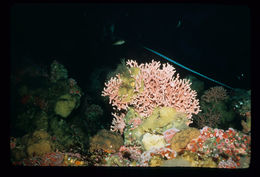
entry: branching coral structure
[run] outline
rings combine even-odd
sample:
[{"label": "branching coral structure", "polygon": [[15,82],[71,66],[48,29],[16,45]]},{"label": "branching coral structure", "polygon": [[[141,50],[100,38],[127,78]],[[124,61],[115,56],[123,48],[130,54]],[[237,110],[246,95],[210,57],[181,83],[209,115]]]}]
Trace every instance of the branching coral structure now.
[{"label": "branching coral structure", "polygon": [[[179,74],[175,75],[176,71],[174,67],[168,63],[161,66],[161,63],[153,60],[151,63],[139,64],[133,60],[129,60],[125,63],[128,67],[128,71],[130,74],[123,74],[119,73],[114,77],[113,77],[105,84],[105,88],[102,92],[102,96],[109,96],[109,101],[116,110],[123,110],[127,111],[130,106],[139,114],[143,117],[147,117],[151,115],[153,111],[156,107],[170,107],[175,108],[178,112],[182,112],[187,114],[187,120],[188,118],[191,124],[192,120],[192,114],[196,114],[200,112],[199,100],[195,98],[197,95],[196,91],[192,90],[190,87],[191,84],[189,80],[184,79],[180,79]],[[124,76],[128,75],[128,77]]]}]

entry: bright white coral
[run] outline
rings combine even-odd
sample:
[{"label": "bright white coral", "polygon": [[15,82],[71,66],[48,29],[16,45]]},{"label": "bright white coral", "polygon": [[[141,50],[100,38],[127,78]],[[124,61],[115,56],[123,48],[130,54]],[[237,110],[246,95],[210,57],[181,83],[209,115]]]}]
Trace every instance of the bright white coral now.
[{"label": "bright white coral", "polygon": [[165,146],[166,144],[166,143],[163,136],[161,135],[156,135],[148,133],[146,133],[143,137],[142,142],[145,149],[146,150],[150,150],[154,148],[160,148]]}]

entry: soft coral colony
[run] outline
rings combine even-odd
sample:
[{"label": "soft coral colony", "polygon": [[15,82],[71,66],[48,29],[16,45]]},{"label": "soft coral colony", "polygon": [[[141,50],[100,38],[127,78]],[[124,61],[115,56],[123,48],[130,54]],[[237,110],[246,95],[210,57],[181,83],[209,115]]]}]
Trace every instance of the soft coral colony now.
[{"label": "soft coral colony", "polygon": [[[124,137],[124,151],[119,151],[119,153],[106,157],[107,164],[117,159],[118,162],[113,165],[148,166],[165,166],[169,165],[176,166],[188,166],[209,167],[230,168],[243,166],[239,163],[240,157],[250,156],[250,136],[231,129],[226,132],[220,129],[212,130],[208,128],[199,129],[188,127],[193,121],[192,115],[200,112],[199,100],[197,98],[197,92],[191,89],[191,82],[187,79],[181,79],[174,67],[167,63],[165,65],[153,60],[150,63],[140,64],[133,60],[128,60],[124,66],[126,70],[122,70],[105,83],[105,87],[102,92],[102,96],[108,96],[110,103],[115,111],[112,115],[114,116],[111,127],[111,131],[119,131]],[[128,152],[138,152],[131,156],[130,154],[128,160],[125,160],[121,154],[126,151]],[[228,137],[231,133],[235,137]],[[246,138],[246,142],[240,140]]]}]

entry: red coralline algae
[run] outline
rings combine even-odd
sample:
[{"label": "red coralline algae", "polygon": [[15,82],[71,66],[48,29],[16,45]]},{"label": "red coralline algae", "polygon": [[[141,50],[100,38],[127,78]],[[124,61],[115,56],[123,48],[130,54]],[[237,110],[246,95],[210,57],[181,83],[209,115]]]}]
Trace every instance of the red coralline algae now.
[{"label": "red coralline algae", "polygon": [[180,131],[179,130],[175,128],[172,128],[167,130],[163,133],[164,137],[164,138],[166,142],[166,143],[170,144],[171,140],[176,133]]},{"label": "red coralline algae", "polygon": [[45,154],[42,156],[37,156],[25,159],[22,159],[24,160],[18,162],[14,162],[13,165],[33,166],[65,166],[64,162],[63,164],[64,154],[60,152],[52,152],[50,153]]},{"label": "red coralline algae", "polygon": [[220,158],[218,154],[225,154],[231,160],[224,159],[220,159],[222,160],[220,164],[219,163],[219,168],[231,168],[235,167],[234,162],[232,161],[237,162],[240,160],[240,156],[247,156],[251,154],[251,149],[250,145],[251,143],[251,139],[250,135],[245,134],[239,131],[237,131],[231,128],[225,131],[221,129],[214,129],[207,126],[200,130],[200,134],[201,134],[198,138],[191,140],[189,144],[187,146],[187,150],[189,150],[193,152],[203,153],[216,158]]}]

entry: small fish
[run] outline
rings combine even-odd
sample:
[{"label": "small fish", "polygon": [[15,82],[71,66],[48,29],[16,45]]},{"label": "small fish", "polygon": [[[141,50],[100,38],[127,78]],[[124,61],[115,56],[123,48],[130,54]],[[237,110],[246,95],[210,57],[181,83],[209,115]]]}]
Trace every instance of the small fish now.
[{"label": "small fish", "polygon": [[182,24],[181,21],[182,20],[179,20],[176,26],[176,28],[180,28]]},{"label": "small fish", "polygon": [[123,40],[118,40],[111,45],[123,45],[125,42],[125,40],[121,39]]},{"label": "small fish", "polygon": [[236,79],[241,80],[245,78],[245,75],[242,73],[236,77],[238,78]]},{"label": "small fish", "polygon": [[177,23],[176,28],[180,28],[182,25],[182,17],[180,17]]}]

